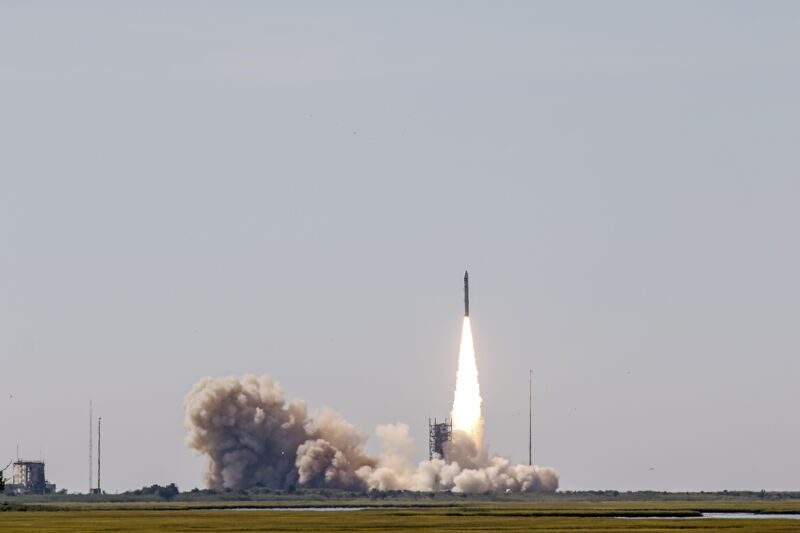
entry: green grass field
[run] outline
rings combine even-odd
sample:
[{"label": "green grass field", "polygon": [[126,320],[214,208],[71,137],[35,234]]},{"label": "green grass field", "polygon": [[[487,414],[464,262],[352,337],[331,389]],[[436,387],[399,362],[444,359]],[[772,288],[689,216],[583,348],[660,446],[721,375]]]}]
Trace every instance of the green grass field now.
[{"label": "green grass field", "polygon": [[630,502],[466,503],[456,505],[420,507],[412,504],[360,510],[319,512],[311,511],[262,510],[248,511],[192,509],[190,504],[153,504],[136,503],[124,506],[117,504],[73,504],[46,511],[33,504],[24,511],[0,512],[0,532],[159,532],[340,531],[422,531],[565,531],[588,532],[613,531],[666,532],[685,531],[734,531],[739,532],[800,531],[800,520],[786,519],[681,519],[677,518],[631,519],[615,518],[615,515],[644,516],[671,514],[690,516],[707,511],[800,512],[800,502],[770,502],[684,501]]}]

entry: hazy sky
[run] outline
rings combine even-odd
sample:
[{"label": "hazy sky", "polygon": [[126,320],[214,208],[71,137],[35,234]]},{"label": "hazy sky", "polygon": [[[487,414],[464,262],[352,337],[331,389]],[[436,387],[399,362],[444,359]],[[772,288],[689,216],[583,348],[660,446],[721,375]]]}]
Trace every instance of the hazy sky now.
[{"label": "hazy sky", "polygon": [[228,2],[4,2],[0,7],[0,460],[44,457],[49,480],[68,490],[87,490],[88,400],[103,419],[103,486],[112,491],[174,481],[182,490],[200,486],[203,464],[183,445],[182,399],[201,377],[268,373],[312,407],[330,406],[367,432],[380,423],[407,422],[421,459],[427,458],[427,420],[450,414],[461,322],[463,270],[471,271],[471,309],[490,450],[527,462],[527,370],[534,368],[534,462],[559,469],[562,489],[797,489],[800,476],[800,304],[800,173],[800,3],[794,2]]}]

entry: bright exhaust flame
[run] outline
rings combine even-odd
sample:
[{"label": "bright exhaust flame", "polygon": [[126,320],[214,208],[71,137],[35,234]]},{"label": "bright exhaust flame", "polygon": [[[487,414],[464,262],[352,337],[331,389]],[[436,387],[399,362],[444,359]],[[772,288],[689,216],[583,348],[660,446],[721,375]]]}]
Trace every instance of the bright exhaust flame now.
[{"label": "bright exhaust flame", "polygon": [[464,318],[458,365],[456,387],[451,415],[454,430],[460,430],[469,434],[477,446],[481,446],[483,422],[481,412],[481,400],[477,368],[470,322],[470,318],[466,315]]}]

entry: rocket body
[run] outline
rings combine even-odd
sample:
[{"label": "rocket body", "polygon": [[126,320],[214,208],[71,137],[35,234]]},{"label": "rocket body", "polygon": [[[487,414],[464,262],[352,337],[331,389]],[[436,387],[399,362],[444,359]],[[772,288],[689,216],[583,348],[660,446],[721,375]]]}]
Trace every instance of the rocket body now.
[{"label": "rocket body", "polygon": [[469,315],[469,300],[468,277],[468,273],[469,272],[465,271],[464,282],[464,296],[465,312],[465,316],[468,317]]}]

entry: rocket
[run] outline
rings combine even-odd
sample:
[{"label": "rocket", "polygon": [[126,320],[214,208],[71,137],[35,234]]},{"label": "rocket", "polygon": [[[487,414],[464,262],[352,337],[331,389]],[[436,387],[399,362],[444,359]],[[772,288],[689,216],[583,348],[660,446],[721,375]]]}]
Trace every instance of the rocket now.
[{"label": "rocket", "polygon": [[465,317],[469,317],[469,300],[468,277],[468,273],[469,272],[465,271],[464,280],[464,293]]}]

